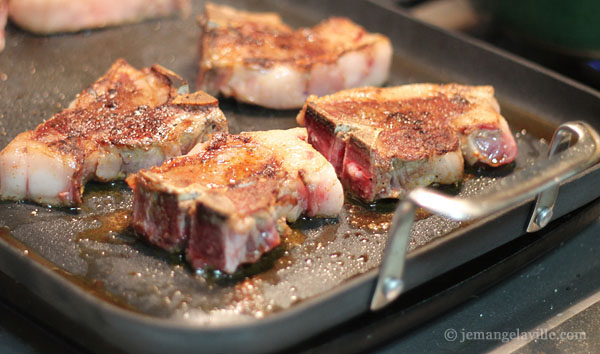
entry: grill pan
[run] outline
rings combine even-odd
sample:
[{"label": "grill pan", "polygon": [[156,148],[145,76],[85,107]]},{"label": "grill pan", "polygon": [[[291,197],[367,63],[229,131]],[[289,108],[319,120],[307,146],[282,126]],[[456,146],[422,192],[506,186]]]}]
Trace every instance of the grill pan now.
[{"label": "grill pan", "polygon": [[[339,219],[303,219],[291,226],[297,231],[284,237],[284,244],[256,263],[229,277],[214,271],[195,275],[180,257],[171,256],[136,239],[128,226],[131,193],[124,183],[103,184],[89,183],[80,210],[50,209],[27,203],[0,202],[0,269],[8,278],[20,283],[67,318],[94,334],[99,340],[129,351],[158,352],[266,352],[281,350],[368,310],[396,202],[382,202],[370,207],[348,199]],[[443,191],[466,199],[484,193],[515,171],[524,169],[545,156],[552,133],[561,123],[579,119],[599,130],[600,95],[591,89],[477,41],[423,24],[397,11],[391,1],[279,1],[236,1],[229,4],[255,11],[278,11],[291,26],[309,26],[330,15],[348,16],[369,30],[389,35],[395,48],[390,85],[431,81],[494,85],[503,113],[517,136],[519,154],[516,165],[505,168],[467,171],[470,177],[458,188],[447,188]],[[25,33],[9,25],[7,32],[7,47],[0,57],[0,146],[4,146],[21,131],[32,128],[68,105],[69,101],[108,69],[113,61],[121,56],[138,68],[158,63],[176,72],[191,83],[195,82],[198,32],[194,17],[157,20],[116,28],[45,37]],[[532,197],[497,215],[472,222],[459,222],[419,212],[410,238],[403,278],[405,289],[411,289],[522,235],[533,205]],[[296,111],[274,111],[221,99],[220,104],[233,131],[294,128]],[[597,165],[571,178],[561,186],[553,217],[557,218],[600,197],[600,189],[595,185],[600,173]],[[195,1],[192,14],[199,14],[203,4]]]}]

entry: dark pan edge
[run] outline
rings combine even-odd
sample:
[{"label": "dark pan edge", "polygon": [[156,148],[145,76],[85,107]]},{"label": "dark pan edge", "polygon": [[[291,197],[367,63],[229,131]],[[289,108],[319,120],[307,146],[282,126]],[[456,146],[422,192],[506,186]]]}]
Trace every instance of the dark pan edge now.
[{"label": "dark pan edge", "polygon": [[[103,301],[81,289],[63,277],[41,265],[4,242],[0,240],[0,270],[15,279],[26,279],[22,283],[35,294],[50,303],[74,321],[87,324],[98,336],[115,345],[124,345],[131,350],[141,350],[152,352],[184,352],[192,348],[200,348],[212,352],[265,352],[281,349],[283,345],[292,345],[319,332],[367,311],[378,271],[374,270],[356,277],[325,293],[306,300],[290,309],[259,320],[237,325],[206,327],[196,323],[176,320],[158,319],[128,311]],[[443,237],[429,250],[417,251],[409,256],[406,272],[407,291],[463,263],[518,237],[510,233],[503,239],[499,239],[493,231],[505,232],[507,219],[511,229],[522,230],[533,201],[528,201],[507,211],[502,217],[481,220],[466,228]],[[592,171],[564,185],[557,206],[563,205],[567,195],[576,195],[569,202],[582,205],[599,197],[591,194],[570,194],[574,188],[578,188],[583,183],[589,184],[598,178],[600,169],[597,165]],[[282,339],[275,342],[260,340],[265,333]],[[558,207],[556,218],[569,213],[568,207]],[[458,248],[461,252],[454,252],[453,258],[439,256]],[[244,339],[239,341],[226,341],[231,336]],[[444,266],[440,267],[439,259],[450,260]],[[436,258],[438,265],[434,268],[428,267]],[[497,223],[503,223],[502,229],[498,227]],[[223,344],[229,342],[232,348]],[[177,340],[183,336],[185,341]]]},{"label": "dark pan edge", "polygon": [[464,43],[468,43],[469,45],[478,47],[497,56],[501,57],[538,72],[545,76],[553,78],[555,80],[560,81],[587,93],[600,98],[600,92],[591,87],[546,67],[515,54],[506,51],[480,39],[458,32],[447,30],[428,23],[416,18],[411,17],[398,7],[394,5],[388,0],[369,0],[367,1],[396,14],[404,17],[408,20],[417,23],[421,26],[426,27],[433,31],[442,32],[446,35]]},{"label": "dark pan edge", "polygon": [[311,353],[329,353],[333,352],[356,353],[364,353],[391,341],[397,340],[402,336],[440,315],[464,303],[477,297],[488,289],[512,276],[517,272],[570,240],[596,220],[600,212],[600,198],[562,217],[538,232],[523,236],[460,266],[404,294],[389,307],[375,313],[366,313],[304,342],[290,351],[294,353],[301,353],[309,349]]},{"label": "dark pan edge", "polygon": [[[600,121],[596,119],[595,112],[600,112],[600,92],[528,60],[471,37],[439,28],[411,17],[387,0],[369,0],[335,8],[335,14],[347,16],[359,22],[371,31],[384,33],[390,37],[395,48],[405,56],[421,63],[423,67],[432,68],[447,81],[454,81],[472,84],[482,84],[494,86],[498,98],[521,108],[525,107],[558,126],[562,122],[577,120],[587,120],[595,129],[600,130]],[[313,6],[331,14],[333,6],[324,6],[315,0],[307,1],[308,6]]]},{"label": "dark pan edge", "polygon": [[[218,344],[218,348],[211,348],[217,351],[227,351],[223,344],[231,341],[216,339],[215,332],[220,331],[230,335],[235,331],[250,330],[249,334],[240,334],[241,338],[248,340],[257,335],[264,334],[270,326],[277,332],[277,323],[299,317],[306,318],[297,322],[307,321],[307,316],[316,320],[321,329],[365,311],[368,305],[368,301],[376,274],[375,270],[357,277],[328,292],[305,301],[289,310],[246,325],[214,328],[200,328],[176,321],[152,320],[148,317],[125,311],[105,303],[73,286],[69,281],[47,269],[33,263],[6,244],[0,242],[0,268],[14,277],[15,273],[20,273],[19,279],[26,279],[26,285],[41,297],[54,297],[62,312],[68,314],[74,311],[69,299],[80,305],[100,306],[97,311],[85,311],[86,319],[103,324],[98,330],[101,336],[117,343],[128,343],[132,349],[139,349],[138,345],[142,344],[144,349],[166,350],[162,347],[152,345],[164,337],[152,337],[153,331],[141,336],[141,332],[136,331],[136,343],[131,343],[131,336],[124,336],[127,330],[131,331],[134,325],[142,324],[150,327],[154,330],[167,331],[164,335],[172,339],[173,343],[199,346],[207,351],[211,351],[209,338]],[[591,194],[583,196],[575,194],[568,196],[567,194],[579,188],[586,190],[593,190],[585,187],[592,185],[594,178],[598,179],[598,166],[597,166],[564,187],[557,204],[557,217],[570,211],[584,199],[594,199]],[[469,44],[488,50],[492,50],[494,55],[500,55],[516,64],[527,66],[528,70],[537,71],[540,76],[552,76],[553,81],[558,82],[570,90],[576,89],[598,99],[598,93],[547,70],[489,46],[485,46],[468,39]],[[450,247],[455,239],[467,243],[464,232],[447,235],[438,241],[435,246]],[[426,252],[430,248],[423,248],[410,257],[407,272],[418,264],[416,260],[424,254],[429,258],[435,256]],[[238,345],[237,349],[264,351],[275,349],[267,343],[262,347],[249,348]],[[325,309],[332,303],[336,303],[335,308],[346,310],[341,313],[315,311]],[[528,213],[531,204],[518,207],[519,215]],[[473,224],[468,233],[476,237],[478,228]],[[201,340],[186,338],[187,344],[179,340],[184,334]],[[294,333],[298,337],[311,333],[306,331]],[[53,291],[49,292],[42,285],[45,281]],[[167,349],[172,352],[178,351],[171,345]],[[283,336],[282,341],[289,338],[289,333]],[[200,335],[199,330],[206,332],[206,336]],[[306,314],[309,309],[313,310],[310,315]],[[78,306],[78,312],[84,306]],[[585,97],[578,101],[589,99]],[[74,295],[69,293],[74,290]]]}]

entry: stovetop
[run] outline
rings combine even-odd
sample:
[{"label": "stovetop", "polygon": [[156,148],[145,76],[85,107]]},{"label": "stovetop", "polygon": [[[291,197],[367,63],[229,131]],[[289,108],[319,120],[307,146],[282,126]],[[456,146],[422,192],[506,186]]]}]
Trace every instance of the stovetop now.
[{"label": "stovetop", "polygon": [[[478,265],[492,276],[498,267],[516,272],[510,278],[485,291],[476,281],[478,274],[465,267],[454,272],[453,277],[421,289],[420,293],[400,304],[376,314],[369,314],[349,322],[291,350],[295,352],[338,352],[417,353],[421,352],[470,353],[493,351],[500,353],[576,352],[600,353],[600,284],[596,279],[600,269],[600,247],[596,238],[600,233],[600,221],[596,220],[582,231],[583,219],[600,214],[600,202],[596,201],[582,214],[569,215],[559,221],[572,226],[561,230],[559,225],[548,232],[548,236],[538,235],[522,242],[521,246],[527,251],[518,257],[534,257],[537,252],[553,251],[521,270],[514,269],[506,265],[510,252],[486,255]],[[439,24],[440,11],[430,11],[426,7],[449,6],[461,12],[463,23],[451,22],[447,29],[458,30],[536,62],[593,88],[600,89],[600,61],[566,56],[541,49],[507,36],[500,31],[464,12],[465,0],[443,0],[439,1],[406,0],[395,2],[424,20]],[[54,332],[14,306],[12,300],[0,299],[0,352],[28,353],[79,352],[87,350]],[[413,329],[402,327],[404,316],[419,316],[423,306],[438,307],[440,312],[447,312]],[[458,278],[458,285],[472,293],[472,299],[463,304],[455,297],[453,284]],[[557,335],[570,338],[547,338]],[[446,307],[457,304],[452,310]],[[15,283],[16,292],[20,287]]]}]

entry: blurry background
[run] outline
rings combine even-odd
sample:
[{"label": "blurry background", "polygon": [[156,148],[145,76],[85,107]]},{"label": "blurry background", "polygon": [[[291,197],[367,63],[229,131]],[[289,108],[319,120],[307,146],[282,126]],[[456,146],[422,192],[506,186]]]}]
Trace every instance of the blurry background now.
[{"label": "blurry background", "polygon": [[[395,330],[395,326],[401,327],[402,315],[392,311],[374,316],[364,316],[295,349],[301,352],[319,352],[358,351],[365,347],[382,354],[404,352],[478,353],[493,350],[502,353],[550,353],[559,352],[600,353],[600,286],[597,275],[600,271],[600,246],[597,238],[600,233],[600,221],[596,220],[584,231],[563,243],[549,255],[536,261],[507,280],[447,313],[404,335]],[[596,0],[389,0],[415,17],[445,29],[469,35],[531,60],[593,88],[600,90],[600,1]],[[27,353],[80,352],[85,350],[0,300],[0,353]],[[587,339],[577,341],[514,341],[506,343],[491,341],[462,342],[445,340],[444,334],[449,328],[458,331],[498,331],[502,332],[531,331],[542,327],[558,331],[586,331]],[[16,292],[23,291],[18,284],[12,284],[11,279],[3,279],[1,284],[11,284]],[[361,345],[351,349],[351,340]]]},{"label": "blurry background", "polygon": [[600,90],[600,0],[579,0],[575,1],[551,0],[396,0],[396,4],[420,19],[446,29],[466,33],[550,68]]}]

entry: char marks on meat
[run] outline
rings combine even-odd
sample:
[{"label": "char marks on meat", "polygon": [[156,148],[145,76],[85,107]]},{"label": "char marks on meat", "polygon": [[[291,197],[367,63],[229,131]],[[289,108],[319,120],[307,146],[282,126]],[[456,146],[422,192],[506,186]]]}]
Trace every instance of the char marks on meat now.
[{"label": "char marks on meat", "polygon": [[255,262],[265,252],[269,251],[280,243],[280,233],[286,226],[285,221],[292,222],[302,215],[335,217],[340,212],[344,199],[342,187],[333,168],[325,158],[306,142],[306,131],[304,128],[242,133],[238,135],[216,134],[207,142],[200,144],[187,155],[169,160],[161,166],[141,171],[126,180],[134,191],[133,227],[150,242],[170,251],[186,251],[187,259],[195,269],[208,266],[231,273],[242,263]]},{"label": "char marks on meat", "polygon": [[517,146],[506,121],[499,113],[499,106],[494,96],[494,89],[489,86],[415,84],[388,88],[367,88],[347,90],[319,98],[311,95],[297,118],[299,124],[306,125],[308,132],[308,141],[332,163],[346,190],[368,202],[378,199],[400,197],[406,190],[435,183],[448,184],[461,181],[465,161],[470,164],[481,163],[491,166],[498,166],[512,162],[517,155]]},{"label": "char marks on meat", "polygon": [[159,165],[169,158],[185,154],[197,143],[206,140],[210,133],[227,131],[226,120],[219,108],[216,99],[200,91],[191,94],[187,93],[187,85],[174,73],[158,65],[137,70],[119,58],[106,73],[90,87],[79,94],[69,107],[41,124],[35,129],[20,134],[0,152],[0,195],[2,199],[19,200],[28,199],[39,203],[60,206],[75,206],[81,204],[84,185],[90,179],[106,182],[122,179],[128,174],[143,168]]},{"label": "char marks on meat", "polygon": [[9,11],[12,22],[29,31],[41,34],[46,34],[62,32],[74,32],[86,29],[104,27],[136,22],[146,19],[167,16],[179,12],[187,12],[189,8],[189,0],[41,0],[15,0],[9,2]]},{"label": "char marks on meat", "polygon": [[392,53],[390,39],[380,34],[373,34],[345,18],[334,17],[324,21],[312,28],[293,30],[282,22],[281,18],[276,13],[251,13],[208,3],[200,20],[202,31],[200,42],[200,54],[198,86],[212,94],[220,93],[240,101],[277,109],[300,108],[310,94],[323,95],[344,89],[369,85],[377,86],[385,82],[388,76]]}]

